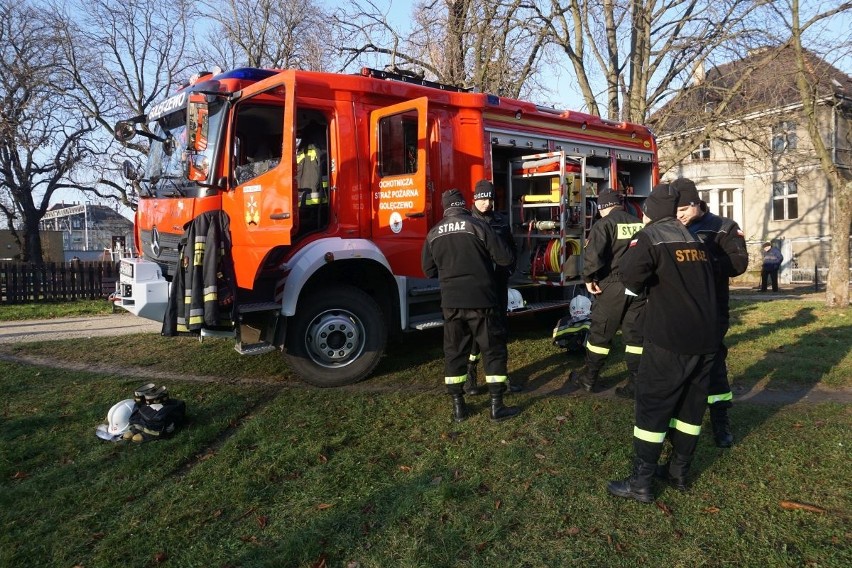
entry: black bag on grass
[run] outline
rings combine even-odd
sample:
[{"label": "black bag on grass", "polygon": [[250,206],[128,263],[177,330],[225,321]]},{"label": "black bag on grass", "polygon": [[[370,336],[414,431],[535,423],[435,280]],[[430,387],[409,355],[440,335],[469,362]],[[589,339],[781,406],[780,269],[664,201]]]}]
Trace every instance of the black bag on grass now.
[{"label": "black bag on grass", "polygon": [[[133,433],[133,441],[144,441],[169,437],[184,420],[186,408],[184,401],[176,399],[168,399],[159,404],[139,405],[129,418],[129,431]],[[136,434],[141,435],[141,440],[137,439]]]}]

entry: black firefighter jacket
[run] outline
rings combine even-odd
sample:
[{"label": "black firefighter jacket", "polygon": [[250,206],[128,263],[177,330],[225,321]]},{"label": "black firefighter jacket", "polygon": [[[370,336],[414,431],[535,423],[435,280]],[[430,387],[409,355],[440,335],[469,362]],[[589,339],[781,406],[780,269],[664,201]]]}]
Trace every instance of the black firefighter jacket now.
[{"label": "black firefighter jacket", "polygon": [[594,281],[602,282],[612,274],[615,280],[621,280],[620,271],[621,258],[626,251],[635,233],[643,228],[641,220],[621,209],[617,209],[594,223],[585,246],[583,260],[583,280],[587,283]]},{"label": "black firefighter jacket", "polygon": [[176,270],[171,284],[167,309],[163,322],[162,335],[174,335],[179,332],[196,332],[202,328],[230,328],[233,324],[232,315],[235,281],[231,255],[231,241],[228,215],[221,211],[213,211],[201,214],[188,224],[180,250]]},{"label": "black firefighter jacket", "polygon": [[635,292],[647,287],[647,302],[644,314],[644,340],[683,356],[714,353],[719,344],[716,300],[713,271],[709,254],[705,246],[675,217],[666,217],[649,224],[636,234],[623,258],[621,269],[625,288]]},{"label": "black firefighter jacket", "polygon": [[423,272],[430,278],[438,277],[441,284],[441,308],[466,308],[470,309],[495,308],[499,305],[496,293],[494,264],[508,267],[515,259],[506,242],[500,238],[488,224],[473,217],[468,210],[460,207],[452,207],[445,210],[444,218],[430,230],[424,243],[421,260]]}]

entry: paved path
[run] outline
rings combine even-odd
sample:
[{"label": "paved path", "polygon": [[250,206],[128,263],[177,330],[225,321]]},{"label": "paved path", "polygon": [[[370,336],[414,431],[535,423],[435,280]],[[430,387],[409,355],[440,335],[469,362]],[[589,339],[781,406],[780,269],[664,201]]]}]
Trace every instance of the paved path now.
[{"label": "paved path", "polygon": [[123,313],[85,317],[60,318],[41,320],[5,321],[0,322],[0,343],[8,343],[93,337],[100,336],[113,336],[140,333],[159,333],[163,323],[138,317],[127,312]]}]

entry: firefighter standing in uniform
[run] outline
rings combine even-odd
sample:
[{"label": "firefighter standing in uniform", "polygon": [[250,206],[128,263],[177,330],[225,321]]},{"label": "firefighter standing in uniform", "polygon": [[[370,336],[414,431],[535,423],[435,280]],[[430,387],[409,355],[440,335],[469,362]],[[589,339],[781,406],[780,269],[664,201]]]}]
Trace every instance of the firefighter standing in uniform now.
[{"label": "firefighter standing in uniform", "polygon": [[[490,225],[500,239],[507,243],[515,259],[517,254],[515,242],[507,219],[501,213],[494,211],[494,185],[489,181],[484,179],[477,182],[474,189],[472,216]],[[507,311],[508,307],[508,281],[515,268],[515,262],[508,266],[496,265],[495,270],[495,277],[498,306],[498,315],[503,319],[503,329],[508,333]],[[467,379],[464,385],[464,393],[470,395],[478,395],[484,391],[477,386],[477,368],[481,355],[481,351],[478,343],[474,342],[469,358],[467,373]],[[521,385],[512,383],[507,378],[507,387],[509,392],[519,392],[524,389]]]},{"label": "firefighter standing in uniform", "polygon": [[[621,266],[625,287],[635,291],[647,286],[647,303],[644,318],[644,343],[635,390],[635,423],[633,435],[634,460],[632,475],[623,480],[610,481],[607,488],[612,494],[646,503],[653,503],[652,480],[656,474],[679,490],[686,490],[686,478],[696,446],[707,402],[707,386],[718,342],[716,297],[712,265],[706,247],[676,219],[677,192],[667,184],[658,184],[644,204],[646,227],[636,234]],[[669,463],[658,470],[657,464],[667,435],[674,450]]]},{"label": "firefighter standing in uniform", "polygon": [[618,395],[633,397],[633,384],[637,373],[642,352],[642,314],[645,303],[644,291],[638,291],[638,296],[625,293],[620,267],[622,259],[634,234],[642,228],[641,220],[623,210],[621,198],[616,192],[606,190],[599,194],[597,203],[601,217],[592,227],[585,248],[583,259],[583,278],[588,292],[595,296],[591,312],[591,324],[586,344],[585,366],[578,371],[571,372],[569,379],[588,391],[592,391],[609,352],[616,333],[621,326],[625,350],[625,360],[629,375],[627,386],[615,390]]},{"label": "firefighter standing in uniform", "polygon": [[507,352],[503,319],[499,316],[493,265],[508,266],[515,260],[506,242],[500,239],[489,225],[473,217],[465,207],[465,202],[460,190],[450,189],[442,195],[444,218],[429,231],[422,250],[422,268],[427,277],[439,277],[444,327],[445,384],[453,400],[453,418],[459,423],[468,417],[463,391],[468,357],[475,341],[482,350],[486,379],[491,397],[491,420],[500,421],[514,417],[522,410],[517,407],[504,407],[503,400],[507,377]]},{"label": "firefighter standing in uniform", "polygon": [[729,279],[745,272],[748,265],[748,253],[742,231],[733,220],[718,216],[708,211],[705,203],[701,201],[694,182],[686,178],[678,178],[670,185],[679,192],[677,216],[693,235],[701,239],[710,254],[714,270],[718,317],[719,345],[710,375],[708,403],[715,442],[718,447],[729,448],[733,443],[728,414],[733,398],[727,374],[726,359],[728,350],[723,341],[729,327]]}]

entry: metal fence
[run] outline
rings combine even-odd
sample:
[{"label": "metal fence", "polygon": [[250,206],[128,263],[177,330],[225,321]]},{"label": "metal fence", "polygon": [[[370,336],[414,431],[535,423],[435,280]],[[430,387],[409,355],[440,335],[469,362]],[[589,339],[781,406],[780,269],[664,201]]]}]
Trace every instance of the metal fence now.
[{"label": "metal fence", "polygon": [[45,263],[41,264],[12,262],[0,262],[0,304],[16,304],[105,298],[115,290],[115,284],[118,278],[118,265],[114,262],[85,262],[74,261],[65,263]]}]

